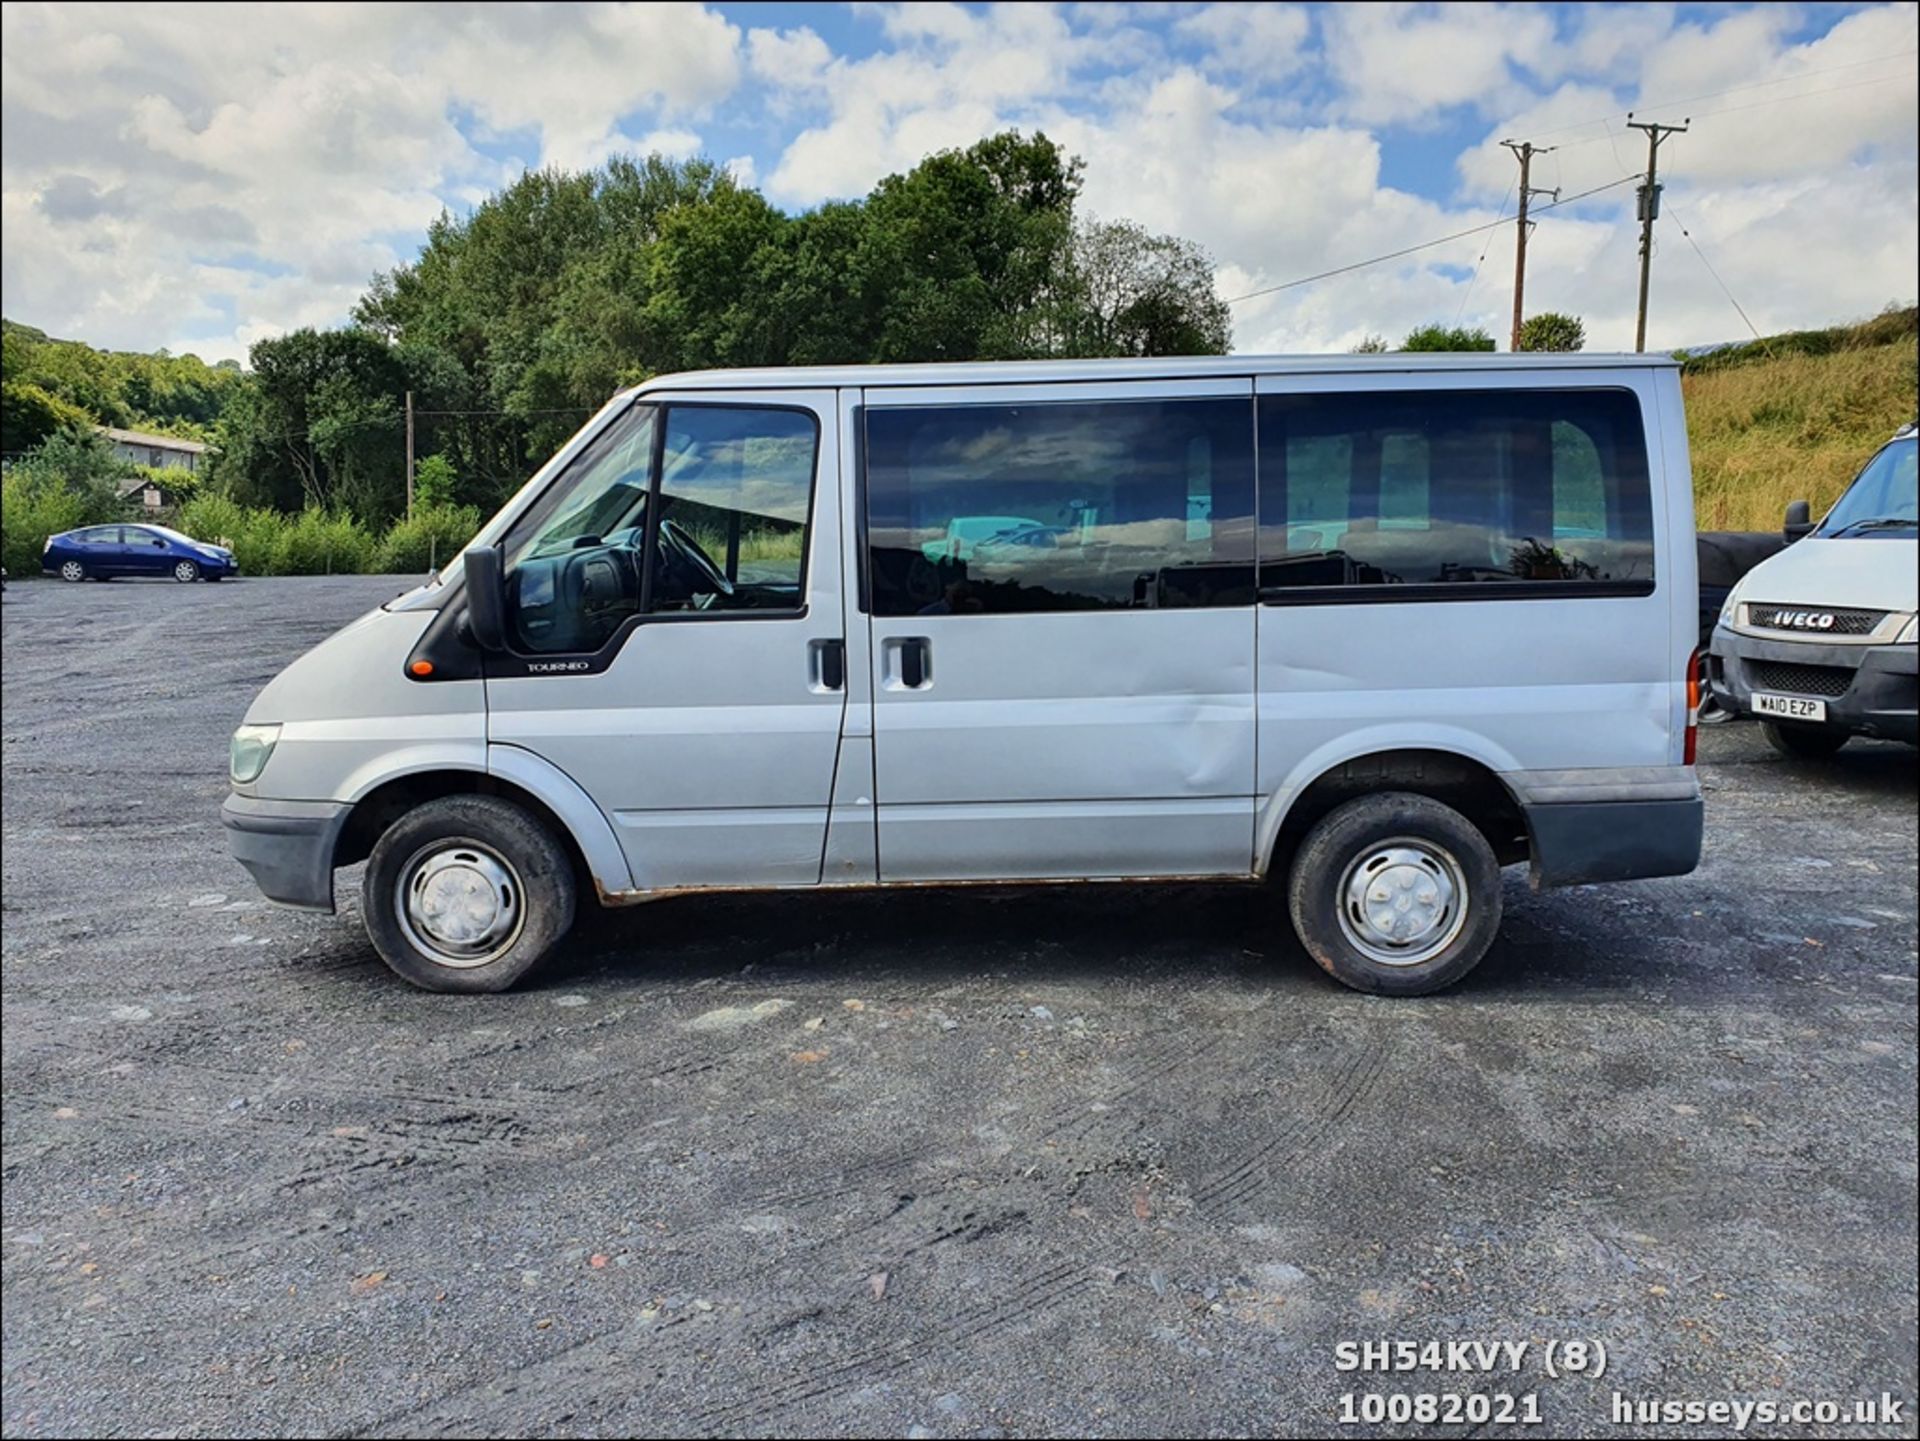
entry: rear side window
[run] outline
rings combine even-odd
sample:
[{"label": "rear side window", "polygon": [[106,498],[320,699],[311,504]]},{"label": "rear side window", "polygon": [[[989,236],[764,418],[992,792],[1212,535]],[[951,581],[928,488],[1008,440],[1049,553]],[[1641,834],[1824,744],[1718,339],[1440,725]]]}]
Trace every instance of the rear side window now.
[{"label": "rear side window", "polygon": [[866,460],[869,553],[874,611],[877,615],[982,614],[1247,605],[1255,599],[1252,410],[1245,398],[870,409],[867,415]]},{"label": "rear side window", "polygon": [[1359,599],[1355,591],[1402,599],[1405,587],[1437,588],[1441,598],[1492,595],[1502,586],[1603,588],[1610,594],[1650,593],[1653,586],[1652,506],[1643,427],[1637,398],[1625,390],[1413,391],[1270,396],[1259,399],[1260,591],[1266,600]]}]

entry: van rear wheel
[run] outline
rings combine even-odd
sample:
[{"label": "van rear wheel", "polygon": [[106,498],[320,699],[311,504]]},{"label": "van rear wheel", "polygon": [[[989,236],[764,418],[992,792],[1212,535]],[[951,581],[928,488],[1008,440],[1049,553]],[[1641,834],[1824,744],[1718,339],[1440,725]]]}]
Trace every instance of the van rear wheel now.
[{"label": "van rear wheel", "polygon": [[1485,837],[1463,814],[1440,802],[1414,793],[1386,792],[1349,801],[1324,817],[1311,830],[1295,856],[1288,887],[1289,908],[1297,935],[1310,955],[1329,975],[1358,990],[1387,995],[1419,995],[1445,987],[1462,977],[1482,959],[1499,930],[1502,903],[1499,865]]},{"label": "van rear wheel", "polygon": [[492,796],[458,795],[423,803],[389,827],[373,848],[363,883],[363,910],[369,937],[390,968],[417,987],[440,992],[496,992],[510,988],[544,958],[571,927],[575,906],[575,879],[569,855],[550,829],[522,807]]}]

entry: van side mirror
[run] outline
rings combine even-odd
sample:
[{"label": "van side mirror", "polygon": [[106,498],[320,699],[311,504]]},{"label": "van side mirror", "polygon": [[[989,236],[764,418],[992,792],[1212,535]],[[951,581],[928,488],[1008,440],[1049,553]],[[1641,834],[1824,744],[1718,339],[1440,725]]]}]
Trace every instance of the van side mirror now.
[{"label": "van side mirror", "polygon": [[1810,533],[1813,528],[1809,502],[1803,499],[1790,502],[1786,509],[1782,535],[1788,543],[1795,542]]},{"label": "van side mirror", "polygon": [[468,615],[468,628],[476,644],[486,652],[503,652],[507,649],[505,618],[505,591],[500,550],[496,547],[474,547],[463,553],[463,569]]}]

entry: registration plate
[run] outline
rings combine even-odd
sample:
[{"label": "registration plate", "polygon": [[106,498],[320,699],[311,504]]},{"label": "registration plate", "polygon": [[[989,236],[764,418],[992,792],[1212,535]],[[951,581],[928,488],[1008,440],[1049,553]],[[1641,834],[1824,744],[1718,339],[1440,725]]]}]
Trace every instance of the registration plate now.
[{"label": "registration plate", "polygon": [[1827,715],[1826,704],[1823,700],[1759,693],[1752,695],[1752,706],[1755,713],[1800,721],[1825,722]]}]

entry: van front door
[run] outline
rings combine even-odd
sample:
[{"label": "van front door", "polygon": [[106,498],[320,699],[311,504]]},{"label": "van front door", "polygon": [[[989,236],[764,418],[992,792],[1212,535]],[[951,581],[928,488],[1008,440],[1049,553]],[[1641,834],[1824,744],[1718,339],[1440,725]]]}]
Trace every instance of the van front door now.
[{"label": "van front door", "polygon": [[514,653],[486,662],[489,746],[525,748],[559,767],[595,799],[616,827],[637,888],[818,883],[845,699],[836,394],[795,391],[777,394],[645,395],[594,438],[504,538],[509,637]]},{"label": "van front door", "polygon": [[883,881],[1139,875],[1244,875],[1251,871],[1254,806],[1254,438],[1251,382],[1243,380],[866,391],[864,399],[864,466],[879,870]]}]

